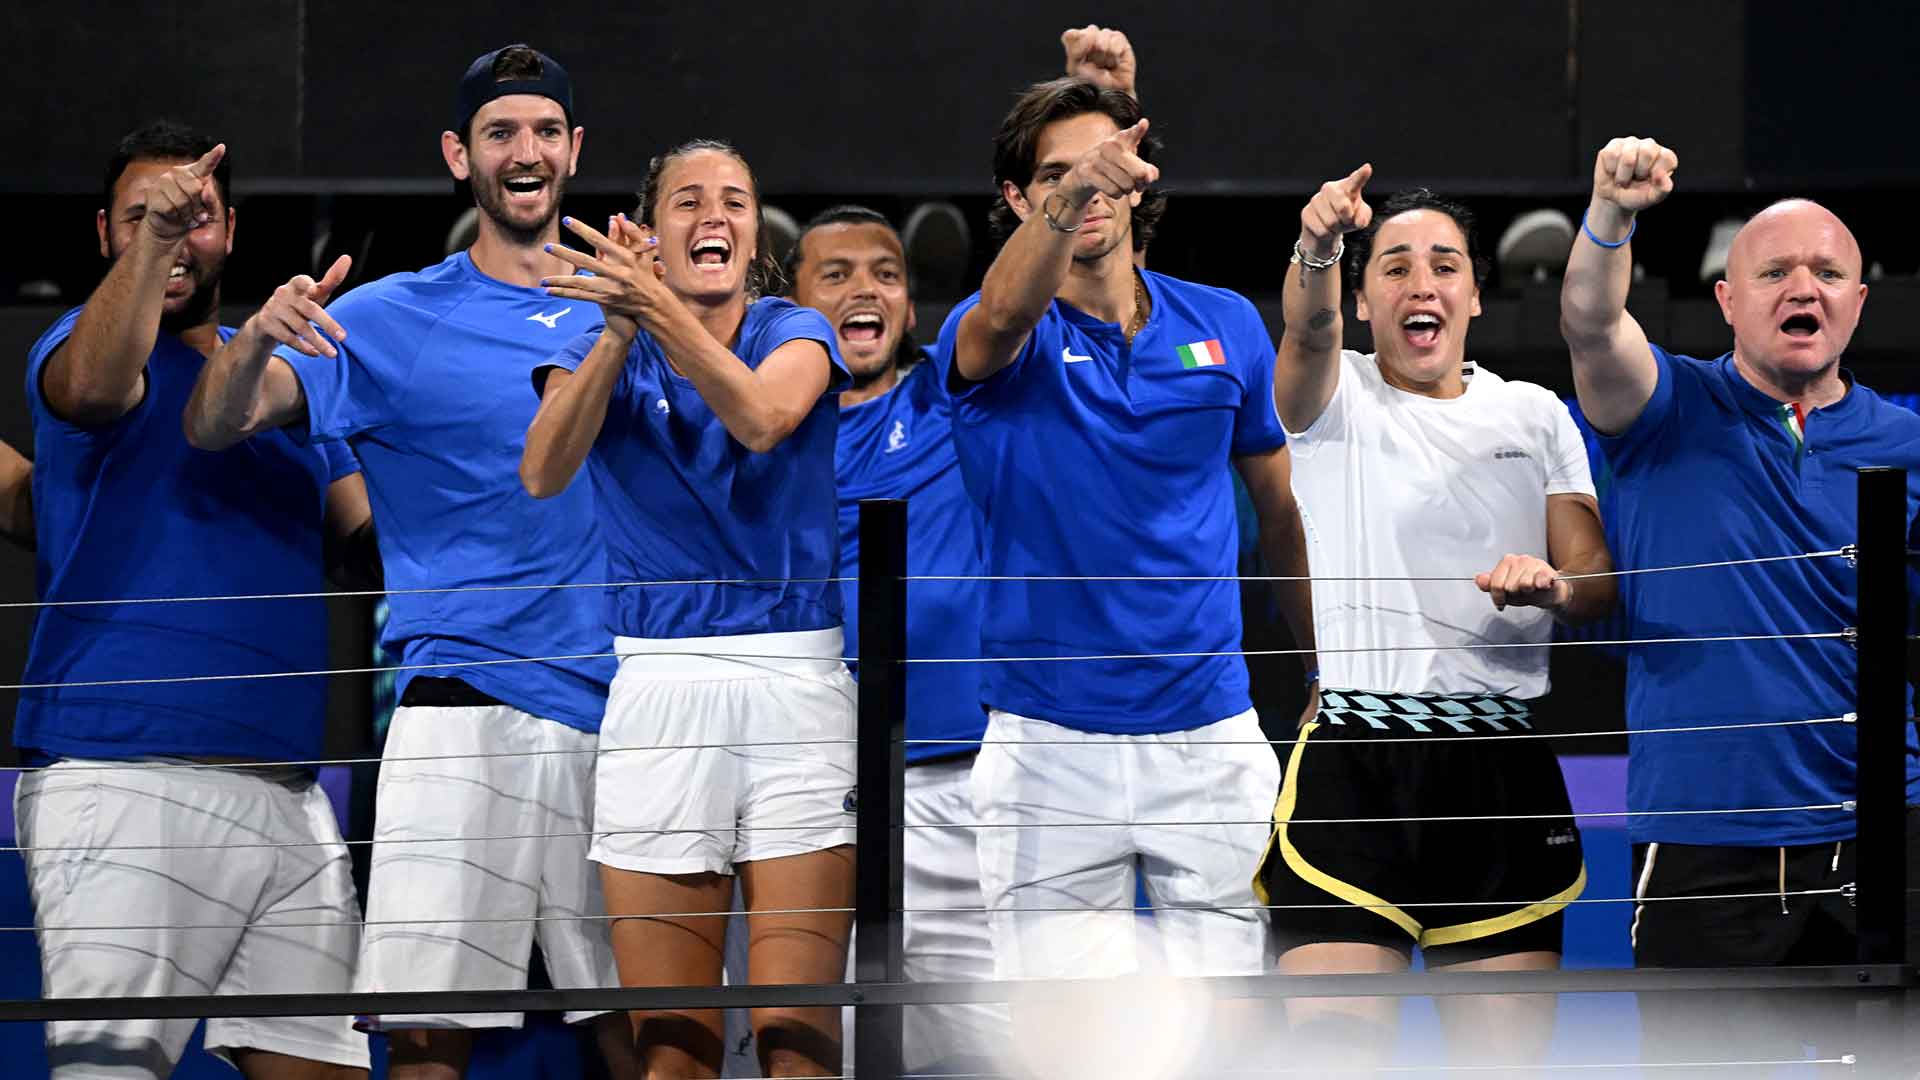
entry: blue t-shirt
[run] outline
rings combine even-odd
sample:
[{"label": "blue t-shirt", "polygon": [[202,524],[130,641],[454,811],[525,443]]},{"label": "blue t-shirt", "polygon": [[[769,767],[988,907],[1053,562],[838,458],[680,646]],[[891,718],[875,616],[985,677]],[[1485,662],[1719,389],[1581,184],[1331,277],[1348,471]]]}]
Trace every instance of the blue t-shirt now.
[{"label": "blue t-shirt", "polygon": [[[1599,440],[1612,465],[1617,508],[1610,526],[1618,566],[1631,569],[1833,550],[1856,541],[1856,467],[1884,465],[1909,469],[1910,509],[1920,506],[1920,418],[1854,383],[1839,402],[1806,415],[1804,451],[1785,423],[1782,404],[1747,383],[1729,354],[1711,362],[1654,349],[1659,381],[1646,409],[1624,433]],[[1837,717],[1856,708],[1857,654],[1844,640],[1798,640],[1636,646],[1628,651],[1627,705],[1629,730]],[[1857,733],[1851,724],[1823,724],[1635,736],[1630,741],[1628,808],[1630,812],[1808,806],[1854,799]],[[1838,557],[1719,569],[1629,576],[1621,580],[1623,606],[1633,638],[1833,632],[1855,624],[1856,571]],[[1810,844],[1852,837],[1857,825],[1849,812],[1826,811],[1762,814],[1631,816],[1627,823],[1633,841],[1745,846]],[[1909,801],[1920,795],[1920,747],[1908,729]]]},{"label": "blue t-shirt", "polygon": [[[832,368],[827,389],[795,431],[769,452],[756,454],[734,439],[688,379],[673,370],[660,346],[643,330],[631,348],[588,462],[612,574],[622,582],[752,581],[733,585],[646,585],[609,591],[608,625],[617,635],[657,639],[818,630],[843,624],[838,586],[833,458],[838,419],[837,391],[849,381],[830,324],[818,312],[779,298],[761,298],[749,304],[733,352],[752,369],[789,340],[816,340],[828,350]],[[536,366],[576,370],[600,335],[597,326]]]},{"label": "blue t-shirt", "polygon": [[[859,502],[864,499],[907,499],[908,574],[977,577],[985,572],[978,514],[967,497],[953,443],[951,402],[936,364],[921,363],[904,373],[887,394],[841,409],[836,465],[839,489],[840,562],[848,654],[858,656],[858,642]],[[987,725],[981,702],[978,664],[921,664],[908,666],[906,732],[908,740],[980,740]],[[981,583],[976,581],[914,581],[908,583],[907,648],[909,658],[972,657],[980,656]],[[975,751],[975,746],[908,745],[907,760],[912,764]]]},{"label": "blue t-shirt", "polygon": [[[345,293],[329,310],[348,334],[337,360],[279,350],[304,385],[308,416],[306,429],[288,428],[298,438],[345,440],[364,465],[391,604],[381,644],[405,666],[609,653],[611,645],[598,620],[598,590],[585,588],[409,593],[408,589],[592,584],[607,581],[589,486],[577,485],[546,503],[527,496],[517,476],[525,435],[540,403],[527,384],[526,369],[599,317],[597,308],[489,278],[462,251],[423,271],[393,275]],[[605,658],[402,671],[396,694],[417,674],[452,676],[519,710],[591,733],[598,730],[615,663]]]},{"label": "blue t-shirt", "polygon": [[[981,383],[960,385],[955,395],[955,441],[969,494],[983,515],[990,575],[1225,576],[1221,581],[993,582],[985,592],[984,657],[1232,652],[1242,647],[1235,507],[1230,458],[1276,450],[1286,442],[1273,400],[1274,346],[1254,306],[1240,295],[1144,271],[1152,311],[1130,348],[1121,329],[1054,300],[1013,362]],[[1250,709],[1246,666],[1238,655],[1140,660],[993,663],[982,676],[983,699],[988,706],[1086,731],[1137,734],[1190,730]],[[977,293],[952,311],[941,331],[936,357],[949,370],[960,319],[980,302]]]},{"label": "blue t-shirt", "polygon": [[[41,392],[45,362],[69,337],[82,309],[70,310],[36,342],[29,355],[25,385],[35,427],[33,487],[38,595],[44,601],[324,592],[324,512],[327,485],[358,470],[345,448],[306,448],[275,431],[219,453],[194,449],[185,440],[180,419],[205,360],[201,353],[170,334],[160,333],[146,364],[146,394],[128,414],[102,427],[81,427],[54,416]],[[227,757],[285,761],[314,759],[322,751],[327,678],[311,677],[24,690],[19,697],[14,734],[15,745],[49,755],[114,759],[161,755]],[[40,608],[23,681],[34,683],[326,670],[328,663],[326,608],[319,598]]]}]

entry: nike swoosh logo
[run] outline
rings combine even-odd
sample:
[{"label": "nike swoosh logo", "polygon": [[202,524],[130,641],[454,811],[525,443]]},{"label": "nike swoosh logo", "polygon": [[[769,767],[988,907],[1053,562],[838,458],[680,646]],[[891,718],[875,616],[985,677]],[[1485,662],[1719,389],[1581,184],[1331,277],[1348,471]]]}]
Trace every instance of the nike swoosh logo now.
[{"label": "nike swoosh logo", "polygon": [[1077,355],[1072,353],[1069,347],[1063,347],[1062,354],[1063,363],[1069,364],[1087,362],[1092,359],[1091,355]]},{"label": "nike swoosh logo", "polygon": [[541,323],[549,329],[555,329],[557,320],[571,312],[572,307],[570,306],[552,314],[536,313],[528,316],[528,321],[536,321]]}]

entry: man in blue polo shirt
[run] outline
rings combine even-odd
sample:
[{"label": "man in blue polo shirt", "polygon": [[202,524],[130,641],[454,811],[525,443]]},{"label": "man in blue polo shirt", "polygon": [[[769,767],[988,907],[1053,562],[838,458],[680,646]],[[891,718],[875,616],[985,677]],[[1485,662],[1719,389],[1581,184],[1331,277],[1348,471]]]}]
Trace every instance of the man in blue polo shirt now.
[{"label": "man in blue polo shirt", "polygon": [[[982,693],[991,720],[971,781],[998,972],[1003,978],[1118,974],[1138,968],[1133,915],[1136,867],[1154,901],[1167,964],[1176,973],[1254,973],[1266,970],[1267,924],[1249,886],[1278,786],[1279,766],[1251,708],[1241,648],[1236,523],[1230,462],[1239,468],[1262,519],[1260,531],[1281,574],[1305,574],[1303,545],[1273,393],[1274,347],[1253,305],[1236,294],[1134,269],[1131,240],[1149,234],[1163,207],[1147,124],[1131,96],[1069,77],[1032,87],[1015,104],[995,138],[996,226],[1007,239],[977,295],[959,304],[942,329],[937,353],[955,398],[955,442],[969,494],[983,515],[989,575],[1146,578],[1158,580],[1026,580],[990,583],[984,599]],[[1305,588],[1292,589],[1288,615],[1298,640],[1311,638]]]},{"label": "man in blue polo shirt", "polygon": [[[600,318],[591,305],[554,303],[538,282],[571,268],[542,249],[557,240],[561,195],[576,166],[583,129],[572,126],[572,87],[564,68],[537,51],[516,44],[478,57],[460,83],[453,126],[440,141],[451,174],[469,185],[482,214],[476,244],[433,267],[361,286],[326,311],[342,333],[305,332],[274,354],[260,348],[223,350],[202,378],[187,428],[200,445],[221,446],[282,427],[298,440],[345,440],[365,464],[392,598],[383,644],[405,664],[381,773],[368,916],[357,987],[369,992],[523,987],[534,933],[556,987],[617,986],[597,874],[587,857],[594,750],[613,667],[601,612],[605,568],[588,486],[579,483],[543,506],[524,493],[516,477],[525,433],[538,405],[526,371]],[[442,1076],[464,1070],[474,1028],[519,1026],[519,1014],[375,1017],[390,1039],[396,1077]],[[634,1068],[625,1015],[606,1014],[599,1027],[601,1050],[617,1068]]]},{"label": "man in blue polo shirt", "polygon": [[[842,394],[836,458],[842,584],[848,653],[858,655],[859,501],[871,498],[908,499],[908,570],[913,575],[977,577],[984,573],[978,516],[964,490],[952,437],[952,407],[937,370],[913,339],[914,313],[901,239],[884,216],[862,206],[837,206],[806,223],[786,266],[795,301],[821,310],[831,322],[853,382]],[[968,779],[986,722],[975,664],[932,664],[909,668],[907,700],[905,939],[907,977],[925,981],[981,981],[993,978],[993,953],[982,906],[976,838]],[[948,1072],[979,1067],[985,1051],[1005,1040],[1000,1010],[983,1004],[916,1008],[906,1011],[906,1066],[912,1072]],[[909,584],[908,653],[912,657],[975,658],[980,650],[981,589],[978,581],[917,581]]]},{"label": "man in blue polo shirt", "polygon": [[[360,913],[338,824],[309,764],[322,753],[326,680],[281,678],[105,685],[117,681],[314,671],[328,668],[326,607],[311,594],[325,587],[324,546],[368,525],[367,493],[344,447],[306,447],[276,432],[245,449],[211,454],[187,445],[178,418],[206,358],[230,338],[252,334],[264,311],[239,331],[218,325],[220,282],[235,226],[224,145],[166,120],[128,134],[110,162],[98,233],[110,270],[83,307],[67,312],[33,346],[25,382],[35,430],[34,493],[41,600],[23,682],[13,735],[29,766],[15,801],[41,952],[44,995],[51,997],[346,992],[351,984]],[[345,1017],[208,1019],[205,1045],[252,1077],[365,1077],[368,1046]],[[47,1051],[54,1078],[169,1076],[196,1024],[189,1018],[47,1023]],[[309,599],[113,604],[111,600],[304,593]]]},{"label": "man in blue polo shirt", "polygon": [[[1624,138],[1599,151],[1588,215],[1570,256],[1562,297],[1562,322],[1582,411],[1602,436],[1619,492],[1613,533],[1619,565],[1628,569],[1828,551],[1855,542],[1857,467],[1882,465],[1908,468],[1911,506],[1920,506],[1920,418],[1862,387],[1840,365],[1865,301],[1860,247],[1841,219],[1815,203],[1792,199],[1772,205],[1741,228],[1715,293],[1735,339],[1732,351],[1712,361],[1677,355],[1653,344],[1626,308],[1636,216],[1671,192],[1676,154],[1650,139]],[[1841,640],[1769,640],[1636,648],[1628,654],[1628,729],[1757,724],[1783,725],[1643,736],[1631,740],[1628,797],[1638,899],[1761,893],[1755,898],[1640,904],[1632,938],[1638,964],[1662,967],[1851,963],[1856,955],[1854,907],[1840,891],[1853,883],[1855,820],[1846,810],[1796,810],[1854,799],[1856,733],[1848,724],[1793,724],[1853,710],[1858,658]],[[1621,583],[1634,638],[1833,632],[1854,624],[1856,576],[1844,560],[1830,557],[1685,575],[1638,575]],[[1686,1054],[1701,1030],[1714,1030],[1717,1048],[1798,1056],[1798,1044],[1824,1016],[1801,1003],[1763,995],[1747,1008],[1711,1002],[1711,1023],[1683,1000],[1641,1010],[1651,1054]],[[1908,730],[1909,799],[1920,793],[1920,749]]]}]

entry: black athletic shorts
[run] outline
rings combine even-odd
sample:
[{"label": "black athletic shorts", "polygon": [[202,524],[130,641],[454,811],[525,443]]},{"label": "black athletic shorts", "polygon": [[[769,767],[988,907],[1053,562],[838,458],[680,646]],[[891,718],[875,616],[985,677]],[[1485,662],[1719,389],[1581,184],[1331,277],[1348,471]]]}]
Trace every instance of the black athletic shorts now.
[{"label": "black athletic shorts", "polygon": [[[1300,731],[1287,758],[1274,831],[1253,887],[1270,912],[1279,950],[1320,942],[1364,942],[1410,952],[1418,944],[1434,967],[1531,950],[1561,952],[1565,902],[1579,896],[1587,883],[1580,841],[1557,758],[1542,738],[1478,739],[1463,736],[1531,734],[1526,703],[1497,695],[1414,695],[1324,689],[1319,717]],[[1417,820],[1452,817],[1517,817],[1522,820]],[[1417,819],[1362,822],[1350,819]]]}]

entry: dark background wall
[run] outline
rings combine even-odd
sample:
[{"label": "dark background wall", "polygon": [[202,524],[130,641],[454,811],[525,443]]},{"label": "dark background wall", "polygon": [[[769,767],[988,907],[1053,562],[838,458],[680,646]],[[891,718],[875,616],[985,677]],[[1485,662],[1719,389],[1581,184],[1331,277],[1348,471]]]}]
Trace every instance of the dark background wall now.
[{"label": "dark background wall", "polygon": [[[1909,211],[1920,162],[1904,106],[1920,95],[1920,70],[1906,55],[1920,28],[1915,7],[1885,3],[1796,6],[1773,0],[1460,1],[1431,7],[1369,0],[1343,5],[1112,1],[1095,7],[995,0],[933,5],[854,0],[834,5],[608,5],[593,9],[492,0],[456,4],[305,0],[17,0],[0,10],[10,88],[0,130],[10,154],[0,176],[15,243],[0,283],[0,438],[32,446],[19,377],[27,346],[66,304],[82,301],[100,274],[91,225],[105,156],[120,133],[157,114],[175,115],[217,134],[232,146],[239,220],[226,297],[237,321],[277,283],[339,250],[356,254],[355,282],[439,260],[458,202],[437,151],[457,76],[478,52],[521,39],[557,55],[573,72],[587,138],[569,209],[587,218],[624,208],[650,154],[691,135],[726,135],[746,151],[769,199],[801,218],[831,203],[858,198],[898,217],[923,197],[951,198],[981,230],[990,195],[990,134],[1018,88],[1059,71],[1058,30],[1093,19],[1127,30],[1141,55],[1143,102],[1167,148],[1162,163],[1174,203],[1151,256],[1156,269],[1245,291],[1278,322],[1277,287],[1304,194],[1366,159],[1377,165],[1376,190],[1424,184],[1471,199],[1489,243],[1516,214],[1545,205],[1580,214],[1596,148],[1614,134],[1656,135],[1681,153],[1680,192],[1644,223],[1634,248],[1646,275],[1633,307],[1655,338],[1694,353],[1720,353],[1728,337],[1697,267],[1711,225],[1789,193],[1819,196],[1856,225],[1869,261],[1884,270],[1849,362],[1866,382],[1888,390],[1920,390],[1910,365],[1920,331],[1903,313],[1920,294],[1920,218]],[[1504,374],[1570,390],[1556,324],[1557,283],[1494,279],[1474,333],[1475,356]],[[0,607],[0,674],[20,671],[32,610]],[[364,682],[340,681],[336,751],[363,740]],[[31,557],[0,548],[0,603],[33,596]],[[337,658],[346,666],[365,658],[360,610],[339,605]],[[1561,678],[1597,714],[1611,709],[1600,674],[1580,668]],[[922,330],[931,333],[954,296],[922,296]],[[56,295],[29,304],[17,299],[25,282],[49,282]],[[969,290],[993,251],[976,235]]]}]

